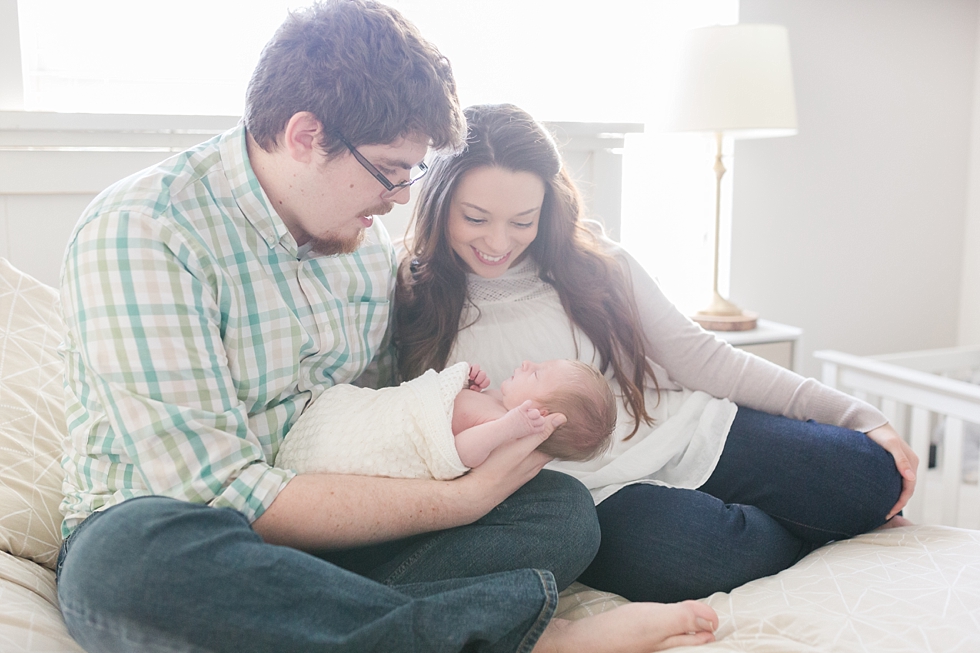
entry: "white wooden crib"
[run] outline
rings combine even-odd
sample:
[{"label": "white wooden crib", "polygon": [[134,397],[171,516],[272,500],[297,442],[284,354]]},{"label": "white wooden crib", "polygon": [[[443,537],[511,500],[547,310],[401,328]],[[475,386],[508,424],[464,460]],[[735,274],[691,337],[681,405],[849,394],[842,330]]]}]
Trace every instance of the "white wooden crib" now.
[{"label": "white wooden crib", "polygon": [[920,458],[917,489],[904,514],[915,523],[948,525],[975,529],[980,528],[980,490],[976,476],[980,455],[976,444],[980,431],[980,347],[973,346],[864,357],[828,350],[814,352],[815,357],[822,361],[822,379],[824,383],[870,402],[880,408]]}]

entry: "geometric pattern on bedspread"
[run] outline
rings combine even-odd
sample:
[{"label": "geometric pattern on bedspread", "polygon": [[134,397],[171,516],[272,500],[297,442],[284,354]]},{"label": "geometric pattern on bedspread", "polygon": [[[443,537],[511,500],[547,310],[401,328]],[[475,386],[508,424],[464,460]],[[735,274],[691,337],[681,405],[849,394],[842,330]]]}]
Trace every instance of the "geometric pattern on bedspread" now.
[{"label": "geometric pattern on bedspread", "polygon": [[4,653],[84,653],[68,633],[57,606],[57,594],[54,572],[35,563],[0,552],[0,650]]},{"label": "geometric pattern on bedspread", "polygon": [[744,651],[782,653],[829,651],[865,653],[930,651],[980,653],[980,531],[932,526],[912,526],[871,533],[820,548],[786,571],[747,584],[728,593],[717,593],[703,600],[717,611],[721,620],[714,643],[700,647],[685,647],[677,651]]},{"label": "geometric pattern on bedspread", "polygon": [[63,363],[57,351],[64,330],[58,306],[58,292],[15,268],[7,261],[0,258],[0,550],[54,568],[61,539],[59,506],[63,497],[62,485],[64,473],[60,463],[66,434]]}]

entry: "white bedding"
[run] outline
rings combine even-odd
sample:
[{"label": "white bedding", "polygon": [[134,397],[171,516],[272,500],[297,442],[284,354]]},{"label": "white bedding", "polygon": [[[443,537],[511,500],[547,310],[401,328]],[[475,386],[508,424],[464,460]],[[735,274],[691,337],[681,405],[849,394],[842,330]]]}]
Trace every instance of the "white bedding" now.
[{"label": "white bedding", "polygon": [[[718,593],[703,600],[717,611],[721,620],[716,642],[702,647],[681,648],[676,651],[783,653],[830,651],[845,653],[975,653],[980,651],[980,531],[934,526],[915,526],[864,535],[822,548],[781,574],[749,583],[729,593]],[[57,610],[53,571],[0,552],[0,651],[80,651],[66,632]],[[625,603],[624,599],[576,585],[562,593],[557,616],[578,619]]]},{"label": "white bedding", "polygon": [[[830,651],[844,653],[980,653],[980,531],[938,526],[913,526],[868,534],[820,548],[789,569],[774,576],[753,581],[729,593],[717,593],[703,600],[714,608],[721,619],[715,642],[705,646],[674,649],[689,652],[812,653]],[[624,600],[610,595],[600,596],[580,585],[562,594],[558,615],[573,618],[604,611]]]},{"label": "white bedding", "polygon": [[727,594],[715,594],[706,600],[721,616],[719,640],[707,650],[775,652],[789,653],[798,651],[897,652],[980,652],[980,531],[933,526],[916,526],[868,534],[815,551],[795,566],[775,576],[750,583]]},{"label": "white bedding", "polygon": [[0,551],[0,650],[4,653],[84,653],[68,633],[57,606],[57,593],[54,572],[45,567]]}]

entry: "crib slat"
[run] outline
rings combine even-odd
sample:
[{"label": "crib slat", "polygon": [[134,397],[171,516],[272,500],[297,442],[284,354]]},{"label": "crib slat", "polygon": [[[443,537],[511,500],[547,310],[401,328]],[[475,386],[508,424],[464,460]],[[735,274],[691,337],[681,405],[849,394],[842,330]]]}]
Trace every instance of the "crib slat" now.
[{"label": "crib slat", "polygon": [[945,425],[943,444],[942,495],[943,500],[942,509],[942,524],[956,527],[959,517],[959,505],[963,458],[963,420],[952,417],[947,417]]},{"label": "crib slat", "polygon": [[908,442],[908,433],[906,429],[907,413],[907,406],[894,399],[886,397],[882,397],[881,402],[881,411],[895,430]]},{"label": "crib slat", "polygon": [[916,491],[911,498],[904,513],[910,520],[916,523],[922,523],[925,518],[925,506],[927,498],[926,476],[928,467],[930,440],[931,412],[925,408],[913,406],[911,412],[911,422],[909,443],[913,451],[919,458],[919,465],[916,470],[917,480]]},{"label": "crib slat", "polygon": [[[894,376],[867,373],[860,370],[842,367],[838,371],[839,386],[856,395],[858,389],[869,395],[889,397],[905,403],[927,406],[937,413],[955,416],[968,421],[980,423],[980,387],[971,384],[935,376],[936,385],[953,384],[957,386],[955,391],[949,388],[933,388],[923,384],[915,384],[899,377],[897,370]],[[903,373],[929,375],[911,370],[902,370]]]}]

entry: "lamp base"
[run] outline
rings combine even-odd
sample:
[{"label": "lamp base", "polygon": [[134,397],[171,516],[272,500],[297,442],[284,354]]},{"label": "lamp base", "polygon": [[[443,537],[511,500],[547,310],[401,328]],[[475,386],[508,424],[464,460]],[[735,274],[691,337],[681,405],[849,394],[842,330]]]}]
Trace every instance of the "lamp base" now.
[{"label": "lamp base", "polygon": [[706,330],[719,331],[742,331],[754,329],[757,326],[758,314],[750,311],[743,311],[739,314],[735,315],[724,315],[710,314],[703,312],[699,312],[690,318]]}]

